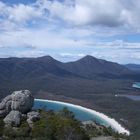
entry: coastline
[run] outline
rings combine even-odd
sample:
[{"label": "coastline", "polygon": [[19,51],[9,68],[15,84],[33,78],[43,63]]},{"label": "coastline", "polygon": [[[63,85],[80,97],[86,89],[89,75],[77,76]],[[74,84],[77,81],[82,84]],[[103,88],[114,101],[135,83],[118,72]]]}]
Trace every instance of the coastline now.
[{"label": "coastline", "polygon": [[134,88],[136,88],[140,89],[140,82],[136,82],[132,84],[133,89]]},{"label": "coastline", "polygon": [[50,103],[54,103],[64,105],[68,107],[73,107],[79,109],[83,111],[88,112],[96,116],[97,116],[103,120],[108,123],[109,126],[112,126],[110,127],[119,133],[126,134],[126,135],[130,135],[130,132],[123,127],[122,128],[121,124],[118,123],[115,119],[111,118],[104,114],[88,108],[82,107],[82,106],[69,103],[57,101],[51,100],[39,99],[35,99],[35,101],[41,101],[46,102],[46,101]]}]

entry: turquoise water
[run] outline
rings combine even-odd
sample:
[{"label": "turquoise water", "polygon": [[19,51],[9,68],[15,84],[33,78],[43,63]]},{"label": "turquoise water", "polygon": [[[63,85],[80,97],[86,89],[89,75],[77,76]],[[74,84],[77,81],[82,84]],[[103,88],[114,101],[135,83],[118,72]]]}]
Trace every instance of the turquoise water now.
[{"label": "turquoise water", "polygon": [[68,110],[72,111],[75,115],[75,119],[76,118],[81,121],[87,121],[91,120],[96,122],[102,125],[113,127],[111,128],[113,129],[119,133],[124,133],[128,135],[130,134],[130,132],[121,126],[118,122],[111,118],[110,118],[107,116],[103,114],[87,108],[85,108],[81,106],[76,105],[62,102],[47,100],[35,99],[34,104],[34,108],[37,109],[41,109],[57,111],[61,110],[65,107],[69,109]]},{"label": "turquoise water", "polygon": [[104,120],[98,116],[96,115],[92,115],[94,114],[86,111],[73,106],[71,106],[64,104],[60,104],[55,102],[51,103],[53,102],[47,100],[43,101],[35,100],[34,107],[38,109],[39,109],[43,108],[41,109],[52,110],[57,111],[61,110],[65,107],[66,107],[75,114],[75,116],[78,120],[82,121],[86,121],[91,120],[95,121],[100,124],[105,125],[109,126],[108,125],[108,123]]},{"label": "turquoise water", "polygon": [[135,88],[140,88],[140,82],[136,82],[131,86]]},{"label": "turquoise water", "polygon": [[[135,101],[140,101],[140,95],[129,95],[125,94],[127,95],[123,94],[121,95],[116,95],[119,97],[125,97]],[[140,89],[140,82],[136,82],[134,83],[133,83],[132,87]]]}]

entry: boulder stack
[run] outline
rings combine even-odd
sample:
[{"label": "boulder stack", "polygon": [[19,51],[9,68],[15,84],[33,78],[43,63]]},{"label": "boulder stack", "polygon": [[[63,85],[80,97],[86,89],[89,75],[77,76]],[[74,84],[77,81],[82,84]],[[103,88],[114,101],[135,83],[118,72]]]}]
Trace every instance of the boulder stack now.
[{"label": "boulder stack", "polygon": [[29,126],[33,126],[33,121],[35,121],[39,119],[39,113],[34,111],[32,111],[32,109],[34,102],[34,98],[29,90],[23,90],[19,91],[15,91],[10,95],[4,98],[0,104],[0,118],[5,118],[3,119],[5,124],[6,125],[16,127],[20,125],[22,119],[27,119]]}]

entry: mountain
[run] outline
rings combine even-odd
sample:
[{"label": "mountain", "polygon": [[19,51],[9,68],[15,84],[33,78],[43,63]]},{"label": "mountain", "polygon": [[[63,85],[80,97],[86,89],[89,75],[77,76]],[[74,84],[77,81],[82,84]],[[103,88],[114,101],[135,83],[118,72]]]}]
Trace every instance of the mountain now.
[{"label": "mountain", "polygon": [[71,73],[63,69],[58,66],[61,62],[58,61],[49,56],[43,56],[45,57],[33,58],[10,58],[0,59],[0,77],[6,79],[8,78],[9,80],[12,79],[19,79],[23,78],[23,79],[27,78],[43,77],[47,76],[49,74],[57,75],[62,76],[68,75],[68,76],[72,75]]},{"label": "mountain", "polygon": [[[127,76],[126,78],[125,75],[130,75],[133,73],[125,67],[119,64],[103,60],[90,56],[86,56],[81,59],[74,62],[63,63],[54,59],[50,56],[42,56],[44,57],[32,58],[0,58],[0,97],[4,97],[5,95],[14,90],[24,89],[28,89],[32,91],[32,92],[36,94],[40,91],[45,91],[57,94],[61,94],[69,96],[78,97],[83,91],[86,97],[87,97],[85,93],[101,93],[105,92],[112,93],[120,86],[126,87],[122,83],[121,79],[125,78],[126,79],[130,78]],[[112,83],[113,78],[118,80],[114,80]],[[119,78],[121,80],[118,82]],[[130,77],[134,77],[133,75]],[[109,85],[112,84],[112,86]]]},{"label": "mountain", "polygon": [[100,77],[111,76],[118,76],[133,73],[125,67],[116,63],[111,62],[95,58],[95,57],[90,56],[86,56],[78,61],[66,63],[63,63],[56,60],[50,56],[43,56],[45,57],[31,58],[1,58],[0,61],[0,81],[9,81],[22,80],[20,79],[25,80],[37,78],[43,78],[52,76],[53,77],[57,76],[61,78],[64,77],[80,77],[92,79]]},{"label": "mountain", "polygon": [[116,63],[111,62],[95,58],[95,57],[90,56],[86,56],[83,58],[79,60],[74,62],[64,63],[60,62],[56,60],[50,56],[43,56],[45,57],[31,58],[1,58],[0,61],[0,80],[5,80],[9,79],[14,80],[18,79],[37,78],[41,77],[43,78],[49,75],[57,76],[62,77],[79,76],[89,78],[96,76],[108,74],[113,75],[119,75],[131,73],[132,72],[123,66]]},{"label": "mountain", "polygon": [[113,62],[105,61],[107,60],[98,59],[92,56],[86,55],[88,56],[86,56],[79,60],[74,62],[70,62],[63,65],[65,66],[62,68],[66,69],[66,70],[78,75],[88,78],[103,77],[111,76],[115,75],[113,76],[118,76],[126,74],[132,74],[132,72],[130,70],[123,66],[119,64]]},{"label": "mountain", "polygon": [[[97,79],[101,79],[106,78],[106,79],[117,78],[123,74],[127,74],[132,72],[123,66],[116,63],[111,62],[95,58],[95,57],[90,56],[86,56],[83,58],[74,62],[64,63],[60,62],[56,60],[50,56],[42,56],[44,57],[32,58],[18,58],[14,57],[10,58],[0,58],[0,88],[1,94],[5,94],[5,92],[7,93],[12,90],[22,89],[23,88],[27,88],[31,90],[46,90],[52,92],[66,92],[71,94],[75,89],[75,92],[80,85],[80,89],[78,89],[78,92],[81,91],[82,86],[85,89],[90,89],[93,84],[91,83],[97,84]],[[92,79],[94,81],[89,81]],[[108,84],[106,82],[104,85]]]},{"label": "mountain", "polygon": [[138,64],[129,64],[125,65],[125,67],[131,70],[135,71],[140,72],[140,65]]},{"label": "mountain", "polygon": [[42,90],[45,88],[49,89],[48,88],[48,87],[52,89],[52,85],[56,83],[56,85],[58,85],[57,83],[63,83],[60,81],[67,81],[62,79],[66,79],[65,76],[68,79],[74,76],[75,77],[76,77],[74,73],[73,75],[71,72],[65,70],[58,66],[62,63],[58,61],[49,56],[43,56],[45,57],[31,58],[1,58],[0,61],[0,97],[3,97],[10,92],[17,89],[31,89],[31,91],[37,91]]}]

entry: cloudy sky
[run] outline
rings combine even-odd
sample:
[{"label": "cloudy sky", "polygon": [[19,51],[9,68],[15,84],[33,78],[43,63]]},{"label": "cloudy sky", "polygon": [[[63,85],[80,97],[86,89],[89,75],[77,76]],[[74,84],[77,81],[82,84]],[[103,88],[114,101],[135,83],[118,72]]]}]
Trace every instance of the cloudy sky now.
[{"label": "cloudy sky", "polygon": [[46,55],[50,55],[61,61],[70,61],[78,59],[88,54],[96,57],[113,61],[121,63],[140,63],[140,0],[0,0],[0,57],[36,57]]}]

